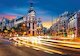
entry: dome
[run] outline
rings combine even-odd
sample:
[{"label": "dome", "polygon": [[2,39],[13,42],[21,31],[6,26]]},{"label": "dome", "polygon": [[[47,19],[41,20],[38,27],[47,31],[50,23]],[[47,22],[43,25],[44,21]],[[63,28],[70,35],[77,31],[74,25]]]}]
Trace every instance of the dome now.
[{"label": "dome", "polygon": [[28,13],[30,13],[34,11],[35,12],[34,10],[29,10]]}]

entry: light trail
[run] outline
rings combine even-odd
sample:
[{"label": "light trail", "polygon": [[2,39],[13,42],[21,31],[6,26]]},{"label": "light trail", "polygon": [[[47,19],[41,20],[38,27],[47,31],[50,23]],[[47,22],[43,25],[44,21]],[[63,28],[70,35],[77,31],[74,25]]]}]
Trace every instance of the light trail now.
[{"label": "light trail", "polygon": [[43,43],[47,43],[53,45],[65,46],[66,47],[77,48],[79,49],[80,47],[80,45],[75,45],[71,44],[59,43],[56,44],[56,43],[44,41]]},{"label": "light trail", "polygon": [[43,41],[48,41],[60,43],[71,44],[73,44],[80,45],[80,43],[79,42],[75,42],[63,41],[57,40],[45,39],[40,39]]},{"label": "light trail", "polygon": [[[75,51],[80,52],[80,49],[71,48],[67,47],[63,47],[66,45],[63,46],[63,45],[59,43],[55,44],[57,43],[41,43],[44,45],[54,47],[63,49]],[[59,46],[60,45],[62,46]]]},{"label": "light trail", "polygon": [[[80,44],[79,46],[80,43],[74,42],[70,42],[57,40],[45,39],[32,38],[28,39],[30,38],[19,38],[21,39],[17,40],[17,42],[22,43],[24,46],[32,48],[36,50],[40,50],[51,54],[55,53],[63,55],[64,54],[69,54],[65,52],[64,52],[61,50],[56,50],[49,48],[48,47],[50,47],[62,49],[74,51],[80,52],[80,50],[78,49],[74,49],[76,48],[80,48]],[[44,46],[39,46],[42,45]],[[46,46],[47,46],[47,47],[43,47]],[[56,43],[57,43],[57,44],[56,45]],[[70,47],[71,47],[71,48],[70,49]]]},{"label": "light trail", "polygon": [[24,43],[26,47],[29,46],[34,47],[32,48],[37,48],[42,51],[50,53],[53,53],[62,54],[62,55],[66,53],[61,52],[61,51],[49,49],[44,47],[31,44],[23,42],[23,45]]}]

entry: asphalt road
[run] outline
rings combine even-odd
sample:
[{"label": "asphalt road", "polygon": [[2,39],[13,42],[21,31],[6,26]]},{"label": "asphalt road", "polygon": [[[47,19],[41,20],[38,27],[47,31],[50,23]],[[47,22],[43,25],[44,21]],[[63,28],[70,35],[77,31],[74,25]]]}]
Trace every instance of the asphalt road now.
[{"label": "asphalt road", "polygon": [[29,47],[18,47],[14,46],[8,41],[4,40],[0,40],[0,56],[63,56],[58,54],[53,53],[55,54],[50,54],[42,51],[33,49]]},{"label": "asphalt road", "polygon": [[[61,49],[61,48],[59,48],[54,45],[52,47],[47,45],[41,45],[41,47],[39,47],[38,49],[33,48],[31,45],[30,47],[22,46],[20,47],[20,46],[15,46],[10,41],[4,39],[0,39],[0,56],[80,56],[80,55],[75,54],[77,53],[79,54],[80,52],[76,52],[76,51],[70,51],[71,50]],[[45,48],[48,48],[51,49],[53,51],[53,53],[46,52],[44,51]],[[55,53],[57,49],[57,51],[63,52],[63,53],[66,53],[66,54],[57,54],[57,53]],[[39,49],[39,48],[44,47],[44,49]],[[73,55],[74,53],[75,55]],[[54,44],[54,43],[51,43]],[[70,55],[69,55],[70,52]],[[58,44],[60,44],[58,43]],[[28,46],[28,45],[27,45]],[[39,50],[38,49],[39,49]]]}]

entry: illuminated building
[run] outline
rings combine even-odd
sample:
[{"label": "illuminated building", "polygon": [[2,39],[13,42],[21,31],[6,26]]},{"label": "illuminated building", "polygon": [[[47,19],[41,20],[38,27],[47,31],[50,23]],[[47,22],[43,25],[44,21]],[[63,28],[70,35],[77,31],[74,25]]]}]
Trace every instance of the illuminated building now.
[{"label": "illuminated building", "polygon": [[33,8],[33,3],[31,3],[30,6],[30,8],[28,12],[27,19],[27,27],[29,28],[28,33],[29,34],[32,36],[36,35],[37,33],[37,24],[36,13]]},{"label": "illuminated building", "polygon": [[72,15],[69,19],[68,28],[68,37],[74,38],[79,37],[80,37],[80,11],[79,11],[77,12],[76,12],[73,14]]},{"label": "illuminated building", "polygon": [[53,21],[53,25],[50,27],[51,31],[50,31],[52,35],[57,36],[63,36],[61,37],[67,36],[67,29],[68,23],[69,13],[67,12],[65,12],[58,17],[58,18]]},{"label": "illuminated building", "polygon": [[[15,27],[17,32],[22,32],[23,33],[26,32],[28,36],[29,35],[32,36],[41,35],[42,33],[42,28],[43,28],[41,19],[39,18],[38,20],[36,17],[36,13],[33,7],[33,3],[31,1],[30,6],[30,7],[28,11],[27,15],[26,15],[22,17],[11,20],[10,20],[3,18],[2,23],[1,21],[2,25],[1,27],[3,28],[1,28],[3,32],[4,27],[8,27],[6,28],[10,29]],[[23,26],[24,25],[26,26]],[[24,31],[25,32],[23,32],[23,31]]]},{"label": "illuminated building", "polygon": [[40,17],[37,21],[37,35],[42,35],[43,33],[43,27],[42,22]]},{"label": "illuminated building", "polygon": [[8,30],[10,29],[9,22],[9,20],[8,19],[3,17],[2,22],[0,23],[2,23],[1,28],[2,32],[5,28]]},{"label": "illuminated building", "polygon": [[64,37],[68,36],[67,35],[68,23],[68,21],[70,14],[69,12],[64,12],[59,18],[60,22],[59,20],[59,24],[58,28],[59,26],[58,32],[59,30],[58,35],[60,35]]},{"label": "illuminated building", "polygon": [[29,28],[28,33],[29,34],[32,36],[37,35],[41,35],[42,33],[42,22],[40,18],[38,20],[36,17],[36,12],[33,8],[33,3],[30,3],[30,8],[28,12],[27,18],[26,22],[27,21],[26,23],[28,28]]}]

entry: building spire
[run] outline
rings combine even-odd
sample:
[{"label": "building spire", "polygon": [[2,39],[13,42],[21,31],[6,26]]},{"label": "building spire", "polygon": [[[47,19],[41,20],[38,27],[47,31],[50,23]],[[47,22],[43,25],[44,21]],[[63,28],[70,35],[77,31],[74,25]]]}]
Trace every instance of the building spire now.
[{"label": "building spire", "polygon": [[33,4],[34,4],[32,0],[29,0],[30,6],[28,13],[29,11],[29,13],[35,10],[33,8]]},{"label": "building spire", "polygon": [[30,0],[30,10],[34,9],[33,8],[33,2],[34,1]]},{"label": "building spire", "polygon": [[33,2],[30,2],[30,7],[33,7]]}]

